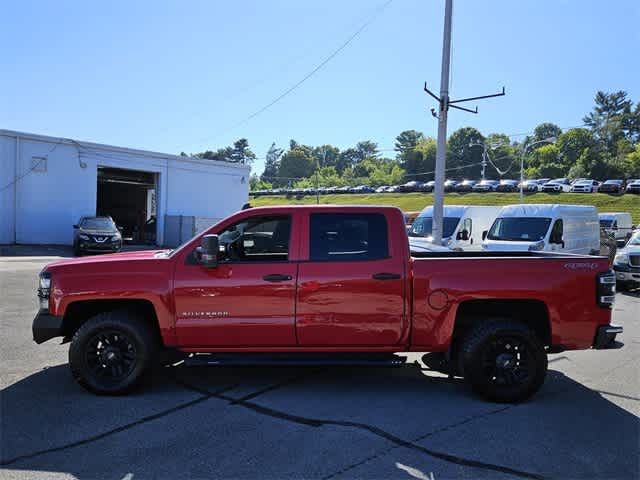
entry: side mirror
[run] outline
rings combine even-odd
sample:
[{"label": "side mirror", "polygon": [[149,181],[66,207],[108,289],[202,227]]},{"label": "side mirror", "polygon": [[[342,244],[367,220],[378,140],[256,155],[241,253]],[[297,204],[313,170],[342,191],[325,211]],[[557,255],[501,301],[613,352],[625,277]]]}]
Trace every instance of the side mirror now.
[{"label": "side mirror", "polygon": [[465,229],[459,232],[458,231],[457,237],[456,235],[457,240],[468,241],[469,239],[469,232]]},{"label": "side mirror", "polygon": [[78,224],[74,224],[73,227],[73,229],[78,229],[79,227],[79,225]]},{"label": "side mirror", "polygon": [[486,240],[488,233],[488,231],[483,231],[482,234],[482,239],[483,241]]},{"label": "side mirror", "polygon": [[202,266],[206,268],[217,268],[219,251],[219,240],[217,235],[213,234],[203,236],[201,245],[197,250],[198,259]]}]

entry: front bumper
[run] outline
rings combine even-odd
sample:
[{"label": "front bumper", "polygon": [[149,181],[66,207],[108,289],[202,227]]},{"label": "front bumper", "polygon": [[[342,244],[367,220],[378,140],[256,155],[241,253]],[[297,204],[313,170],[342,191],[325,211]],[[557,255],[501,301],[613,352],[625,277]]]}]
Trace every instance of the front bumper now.
[{"label": "front bumper", "polygon": [[614,264],[613,268],[615,272],[617,281],[629,285],[640,285],[640,267],[633,267],[626,265]]},{"label": "front bumper", "polygon": [[46,310],[39,310],[34,319],[32,325],[33,340],[38,344],[40,344],[54,337],[63,336],[63,317],[51,315]]},{"label": "front bumper", "polygon": [[623,327],[618,325],[610,324],[599,326],[597,329],[595,339],[593,345],[594,349],[615,349],[620,348],[624,345],[616,340],[616,335],[623,332]]}]

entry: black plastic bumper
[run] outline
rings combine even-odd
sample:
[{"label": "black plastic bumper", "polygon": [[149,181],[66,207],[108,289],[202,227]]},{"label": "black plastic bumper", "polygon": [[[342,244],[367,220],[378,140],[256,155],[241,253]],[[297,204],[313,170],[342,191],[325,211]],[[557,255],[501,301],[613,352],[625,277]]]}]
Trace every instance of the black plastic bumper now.
[{"label": "black plastic bumper", "polygon": [[623,329],[622,326],[610,324],[611,325],[607,325],[599,326],[597,330],[595,339],[593,347],[596,349],[615,349],[620,348],[624,345],[622,343],[615,340],[617,334],[622,333]]},{"label": "black plastic bumper", "polygon": [[36,315],[33,321],[32,326],[33,338],[36,343],[40,344],[54,337],[62,336],[63,317],[52,315],[44,311],[40,310]]}]

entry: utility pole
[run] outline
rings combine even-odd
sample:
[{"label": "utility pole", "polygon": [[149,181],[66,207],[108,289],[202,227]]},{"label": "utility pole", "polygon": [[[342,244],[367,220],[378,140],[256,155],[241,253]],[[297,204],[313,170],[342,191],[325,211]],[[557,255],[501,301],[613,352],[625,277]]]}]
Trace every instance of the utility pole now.
[{"label": "utility pole", "polygon": [[443,39],[440,94],[439,103],[438,125],[437,148],[435,171],[434,198],[432,232],[433,242],[438,245],[442,243],[443,217],[444,191],[446,151],[447,119],[449,96],[448,88],[449,82],[451,39],[452,5],[452,0],[446,0]]},{"label": "utility pole", "polygon": [[438,245],[442,243],[445,165],[447,126],[447,116],[449,108],[454,108],[472,113],[478,113],[477,107],[473,110],[456,105],[463,102],[505,95],[504,86],[501,93],[476,97],[472,97],[455,100],[449,100],[449,79],[451,48],[452,10],[454,0],[445,0],[445,12],[443,38],[440,95],[436,95],[428,89],[426,83],[423,90],[439,102],[437,148],[435,172],[432,237],[434,243]]}]

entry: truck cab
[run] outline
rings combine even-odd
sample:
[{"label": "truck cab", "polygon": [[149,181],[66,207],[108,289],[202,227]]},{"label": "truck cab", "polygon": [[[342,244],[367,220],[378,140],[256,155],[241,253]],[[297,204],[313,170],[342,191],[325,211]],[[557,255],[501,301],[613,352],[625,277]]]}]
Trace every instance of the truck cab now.
[{"label": "truck cab", "polygon": [[588,255],[598,254],[600,250],[600,242],[598,216],[596,208],[592,206],[552,204],[547,205],[521,204],[505,206],[501,209],[490,229],[483,234],[484,240],[482,244],[482,249],[487,252],[512,251],[544,251]]},{"label": "truck cab", "polygon": [[[502,207],[492,206],[467,206],[445,205],[443,211],[443,225],[442,246],[459,251],[479,251],[483,240],[482,233],[490,228]],[[416,249],[423,247],[426,242],[432,242],[433,206],[428,206],[420,212],[408,232],[411,248]]]}]

